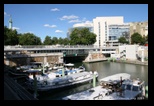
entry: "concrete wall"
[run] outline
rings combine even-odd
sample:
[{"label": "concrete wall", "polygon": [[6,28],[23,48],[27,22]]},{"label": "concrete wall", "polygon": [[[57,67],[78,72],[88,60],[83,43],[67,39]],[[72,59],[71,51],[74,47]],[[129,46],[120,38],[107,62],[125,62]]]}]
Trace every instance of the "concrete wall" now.
[{"label": "concrete wall", "polygon": [[138,45],[126,45],[126,59],[135,60],[137,59],[137,49]]},{"label": "concrete wall", "polygon": [[[12,66],[25,65],[29,64],[31,62],[43,62],[47,63],[45,62],[52,63],[57,63],[55,62],[59,63],[59,61],[62,61],[64,60],[62,59],[61,58],[61,56],[59,55],[55,55],[57,56],[51,56],[43,57],[45,56],[36,57],[32,57],[26,58],[28,57],[24,58],[25,57],[19,58],[13,58],[9,59],[9,62],[8,59],[4,59],[4,64]],[[58,60],[60,59],[61,59],[61,60]]]}]

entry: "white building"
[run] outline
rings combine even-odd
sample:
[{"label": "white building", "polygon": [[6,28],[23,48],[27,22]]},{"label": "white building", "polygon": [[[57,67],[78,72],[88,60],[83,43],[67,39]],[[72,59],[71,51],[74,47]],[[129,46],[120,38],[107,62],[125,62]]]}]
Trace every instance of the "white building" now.
[{"label": "white building", "polygon": [[109,39],[108,35],[109,36],[108,32],[109,34],[109,30],[108,25],[117,24],[123,24],[124,23],[123,20],[123,16],[112,16],[110,17],[97,17],[94,19],[93,20],[94,33],[97,35],[96,39],[96,43],[95,41],[94,46],[103,46],[101,47],[105,46],[105,41],[108,41]]},{"label": "white building", "polygon": [[111,57],[124,59],[133,60],[137,60],[138,50],[139,45],[121,45],[123,46],[119,46],[119,52],[116,54],[111,54]]}]

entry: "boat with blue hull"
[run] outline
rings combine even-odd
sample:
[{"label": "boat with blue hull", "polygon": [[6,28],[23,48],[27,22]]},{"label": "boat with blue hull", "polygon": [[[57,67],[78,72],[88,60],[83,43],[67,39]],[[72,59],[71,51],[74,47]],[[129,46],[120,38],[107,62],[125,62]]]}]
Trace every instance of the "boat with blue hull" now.
[{"label": "boat with blue hull", "polygon": [[[98,78],[98,74],[95,70],[95,72],[89,71],[91,72],[85,71],[81,72],[68,75],[62,74],[62,76],[57,76],[57,73],[51,72],[49,74],[37,75],[36,74],[37,83],[37,87],[34,86],[34,78],[32,74],[26,82],[25,82],[27,86],[27,88],[31,90],[35,90],[36,87],[37,89],[37,91],[47,91],[53,89],[65,87],[69,86],[83,83],[87,82],[91,82],[92,79],[93,81],[93,78],[94,74],[96,78]],[[63,72],[64,74],[64,71]]]}]

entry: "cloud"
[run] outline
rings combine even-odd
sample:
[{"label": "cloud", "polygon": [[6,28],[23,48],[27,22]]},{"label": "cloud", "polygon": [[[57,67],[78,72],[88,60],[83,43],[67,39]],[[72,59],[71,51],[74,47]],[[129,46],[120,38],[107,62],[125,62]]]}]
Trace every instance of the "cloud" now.
[{"label": "cloud", "polygon": [[61,20],[65,20],[76,19],[80,17],[73,15],[69,15],[71,16],[64,15],[64,16],[59,19]]},{"label": "cloud", "polygon": [[73,27],[93,27],[93,23],[90,21],[86,21],[86,22],[74,24]]},{"label": "cloud", "polygon": [[57,33],[62,33],[64,31],[58,30],[54,31]]},{"label": "cloud", "polygon": [[53,9],[50,10],[52,11],[59,11],[61,10],[57,8],[53,8]]},{"label": "cloud", "polygon": [[77,19],[76,19],[68,21],[68,23],[80,23],[78,22],[82,23],[80,22],[85,23],[91,22],[89,21],[85,18],[81,19],[83,20]]},{"label": "cloud", "polygon": [[71,23],[80,22],[82,22],[78,19],[74,20],[71,20],[67,23]]},{"label": "cloud", "polygon": [[12,27],[13,30],[20,30],[20,28],[16,27]]},{"label": "cloud", "polygon": [[31,31],[26,31],[28,32],[23,32],[24,34],[29,33],[33,34],[33,32]]},{"label": "cloud", "polygon": [[4,16],[10,16],[10,14],[9,14],[5,12],[4,11]]},{"label": "cloud", "polygon": [[54,25],[45,24],[44,27],[54,28],[58,26]]}]

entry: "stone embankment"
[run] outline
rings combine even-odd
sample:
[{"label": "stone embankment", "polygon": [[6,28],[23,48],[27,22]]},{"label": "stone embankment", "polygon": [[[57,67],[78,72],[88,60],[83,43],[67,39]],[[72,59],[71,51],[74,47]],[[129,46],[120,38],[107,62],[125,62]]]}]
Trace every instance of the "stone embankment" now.
[{"label": "stone embankment", "polygon": [[134,64],[144,65],[148,65],[148,61],[140,62],[142,61],[136,60],[116,60],[115,62],[127,63]]}]

